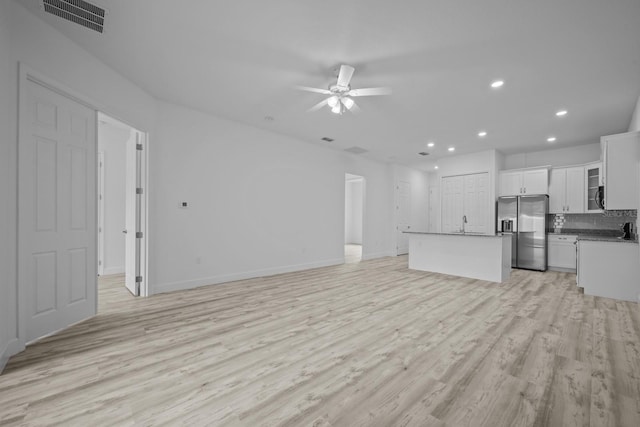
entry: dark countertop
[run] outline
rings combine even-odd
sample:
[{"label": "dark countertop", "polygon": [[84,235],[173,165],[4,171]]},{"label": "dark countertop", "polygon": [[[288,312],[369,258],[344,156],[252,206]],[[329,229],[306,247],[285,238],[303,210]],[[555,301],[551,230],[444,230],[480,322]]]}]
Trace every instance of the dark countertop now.
[{"label": "dark countertop", "polygon": [[605,242],[624,243],[637,244],[639,243],[637,239],[623,239],[620,237],[614,237],[594,236],[590,236],[586,235],[582,236],[579,235],[577,239],[579,241],[598,241]]},{"label": "dark countertop", "polygon": [[622,232],[617,230],[579,229],[562,229],[559,233],[551,231],[548,232],[549,235],[568,235],[577,236],[577,240],[590,241],[598,241],[622,243],[633,243],[638,244],[638,238],[626,240],[621,238]]}]

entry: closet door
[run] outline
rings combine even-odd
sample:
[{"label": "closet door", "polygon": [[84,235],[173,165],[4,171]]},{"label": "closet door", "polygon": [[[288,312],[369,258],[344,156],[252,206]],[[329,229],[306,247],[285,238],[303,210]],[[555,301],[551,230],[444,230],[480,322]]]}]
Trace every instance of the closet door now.
[{"label": "closet door", "polygon": [[489,180],[489,173],[481,173],[464,176],[464,189],[463,214],[466,218],[465,231],[473,233],[487,233],[492,225],[492,221],[490,221],[491,212],[490,205]]},{"label": "closet door", "polygon": [[442,232],[447,233],[456,233],[462,231],[463,205],[463,176],[455,176],[453,177],[446,177],[442,178],[442,210],[441,214],[442,228]]}]

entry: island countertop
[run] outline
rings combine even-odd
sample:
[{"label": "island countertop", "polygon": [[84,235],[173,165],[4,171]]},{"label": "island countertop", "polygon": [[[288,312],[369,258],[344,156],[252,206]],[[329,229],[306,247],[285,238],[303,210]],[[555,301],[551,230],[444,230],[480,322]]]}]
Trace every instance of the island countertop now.
[{"label": "island countertop", "polygon": [[504,233],[488,234],[469,232],[462,233],[462,232],[457,233],[451,232],[452,233],[442,232],[437,232],[415,231],[402,231],[406,234],[431,235],[436,235],[459,236],[465,236],[484,237],[493,238],[498,237],[502,237],[506,235],[511,235],[511,233]]}]

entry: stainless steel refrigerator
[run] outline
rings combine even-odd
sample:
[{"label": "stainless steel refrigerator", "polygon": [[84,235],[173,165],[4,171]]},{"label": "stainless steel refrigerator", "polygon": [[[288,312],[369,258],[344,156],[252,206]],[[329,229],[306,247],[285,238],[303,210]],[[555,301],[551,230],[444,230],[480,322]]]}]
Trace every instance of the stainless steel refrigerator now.
[{"label": "stainless steel refrigerator", "polygon": [[512,267],[517,268],[545,271],[547,270],[547,249],[546,226],[546,216],[548,212],[548,195],[543,195],[500,197],[497,204],[497,232],[512,233]]}]

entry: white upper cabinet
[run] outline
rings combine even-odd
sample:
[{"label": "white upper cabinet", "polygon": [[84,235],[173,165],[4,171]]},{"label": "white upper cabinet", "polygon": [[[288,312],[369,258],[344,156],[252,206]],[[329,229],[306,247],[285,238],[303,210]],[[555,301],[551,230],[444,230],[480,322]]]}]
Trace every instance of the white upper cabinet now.
[{"label": "white upper cabinet", "polygon": [[523,190],[525,195],[530,194],[530,195],[541,194],[548,194],[548,169],[543,169],[529,170],[523,171]]},{"label": "white upper cabinet", "polygon": [[562,168],[555,168],[550,170],[549,195],[549,213],[555,214],[556,213],[564,213],[566,209],[566,170]]},{"label": "white upper cabinet", "polygon": [[551,177],[549,185],[549,213],[584,213],[585,198],[584,181],[584,166],[561,168],[555,168],[551,170]]},{"label": "white upper cabinet", "polygon": [[510,170],[500,171],[500,187],[499,196],[527,195],[548,194],[548,168],[541,168],[540,169]]},{"label": "white upper cabinet", "polygon": [[585,209],[584,169],[582,165],[578,167],[571,167],[566,169],[566,204],[568,213],[584,213]]},{"label": "white upper cabinet", "polygon": [[639,201],[639,167],[638,163],[640,156],[640,132],[631,132],[622,134],[601,137],[603,160],[603,179],[605,190],[604,200],[606,210],[615,210],[638,209]]},{"label": "white upper cabinet", "polygon": [[516,171],[514,172],[510,171],[500,171],[500,196],[520,195],[522,191],[522,171]]}]

